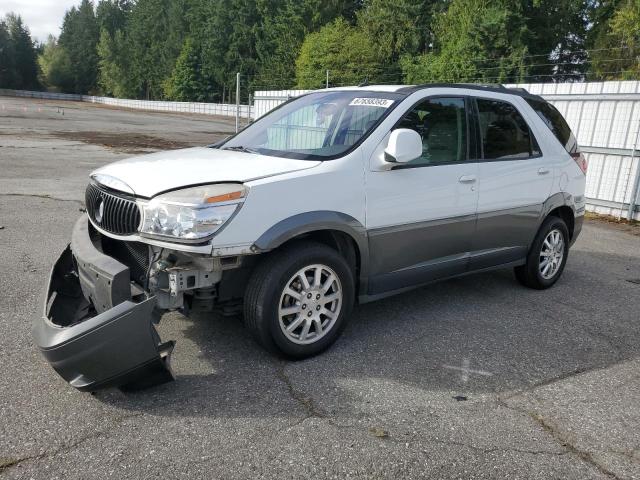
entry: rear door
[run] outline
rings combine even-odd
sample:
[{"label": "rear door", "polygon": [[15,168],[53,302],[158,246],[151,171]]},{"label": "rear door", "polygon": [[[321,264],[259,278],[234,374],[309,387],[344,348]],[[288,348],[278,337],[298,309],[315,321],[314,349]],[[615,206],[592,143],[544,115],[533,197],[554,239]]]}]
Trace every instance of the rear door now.
[{"label": "rear door", "polygon": [[[423,98],[412,105],[391,130],[399,128],[413,129],[420,134],[423,144],[422,156],[406,164],[391,165],[385,172],[373,167],[366,173],[366,213],[370,252],[370,295],[398,289],[465,272],[475,226],[477,201],[477,166],[469,110],[469,99],[463,96],[447,95]],[[386,138],[379,147],[385,148]]]},{"label": "rear door", "polygon": [[534,237],[543,206],[551,191],[554,176],[553,165],[543,154],[533,133],[517,105],[522,98],[514,98],[510,101],[496,98],[475,98],[475,108],[481,152],[478,174],[478,213],[477,226],[469,267],[474,270],[499,265],[519,260],[526,256],[529,244]]}]

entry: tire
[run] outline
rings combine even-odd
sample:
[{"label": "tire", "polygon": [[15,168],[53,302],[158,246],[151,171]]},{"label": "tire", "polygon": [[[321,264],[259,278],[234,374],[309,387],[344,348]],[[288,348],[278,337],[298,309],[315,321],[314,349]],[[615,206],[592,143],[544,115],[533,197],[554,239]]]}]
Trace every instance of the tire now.
[{"label": "tire", "polygon": [[[541,226],[530,248],[525,265],[514,268],[515,275],[519,282],[528,287],[541,290],[549,288],[555,284],[563,272],[569,254],[569,232],[565,223],[560,217],[548,216]],[[560,246],[554,243],[554,238],[561,242]],[[548,257],[553,260],[545,262]]]},{"label": "tire", "polygon": [[[284,249],[270,253],[255,269],[248,283],[244,301],[244,319],[245,325],[259,344],[270,351],[294,359],[301,359],[316,355],[334,343],[345,326],[354,302],[354,275],[346,260],[335,250],[323,244],[314,242],[298,242]],[[316,271],[320,271],[320,283],[316,281]],[[304,286],[302,275],[306,278],[308,286]],[[299,292],[307,292],[303,297]]]}]

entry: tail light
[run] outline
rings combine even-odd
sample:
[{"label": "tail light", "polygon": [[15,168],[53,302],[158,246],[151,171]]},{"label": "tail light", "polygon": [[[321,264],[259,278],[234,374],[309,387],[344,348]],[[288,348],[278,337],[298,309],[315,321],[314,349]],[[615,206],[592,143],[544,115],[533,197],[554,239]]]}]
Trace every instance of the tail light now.
[{"label": "tail light", "polygon": [[571,156],[576,163],[585,175],[586,175],[588,167],[588,163],[586,159],[582,153],[578,151],[576,152],[570,153]]}]

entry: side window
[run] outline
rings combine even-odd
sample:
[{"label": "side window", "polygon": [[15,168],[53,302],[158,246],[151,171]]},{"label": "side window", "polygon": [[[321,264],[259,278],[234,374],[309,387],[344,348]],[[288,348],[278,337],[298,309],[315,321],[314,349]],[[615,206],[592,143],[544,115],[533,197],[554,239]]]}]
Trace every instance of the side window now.
[{"label": "side window", "polygon": [[568,124],[558,110],[552,105],[543,100],[526,99],[527,102],[544,122],[567,151],[571,153],[577,151],[577,145],[576,140]]},{"label": "side window", "polygon": [[526,122],[514,106],[507,102],[484,99],[477,99],[479,125],[484,156],[485,160],[507,159],[524,159],[541,154],[539,148]]},{"label": "side window", "polygon": [[405,128],[415,130],[421,136],[423,145],[422,156],[410,162],[409,165],[419,165],[442,164],[459,162],[467,160],[467,124],[465,104],[464,98],[432,98],[424,101],[412,108],[400,121],[396,128]]}]

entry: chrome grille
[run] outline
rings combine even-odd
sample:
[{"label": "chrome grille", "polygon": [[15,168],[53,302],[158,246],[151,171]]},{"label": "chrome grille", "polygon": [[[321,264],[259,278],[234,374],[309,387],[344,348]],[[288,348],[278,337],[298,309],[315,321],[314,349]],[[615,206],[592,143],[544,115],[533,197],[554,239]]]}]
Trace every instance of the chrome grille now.
[{"label": "chrome grille", "polygon": [[128,197],[114,194],[94,184],[89,184],[86,190],[85,197],[85,201],[87,212],[93,222],[105,231],[118,235],[129,235],[137,232],[141,219],[140,211],[135,201]]}]

